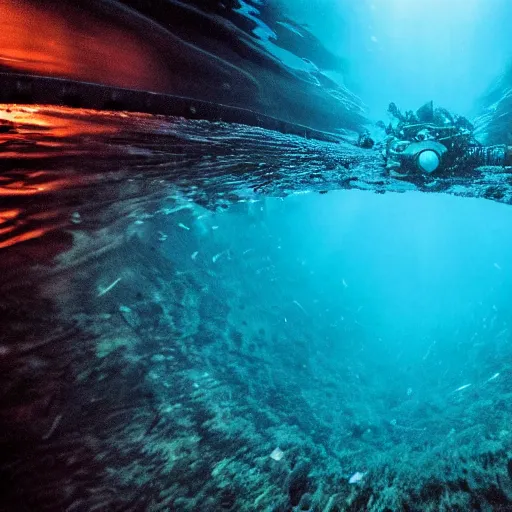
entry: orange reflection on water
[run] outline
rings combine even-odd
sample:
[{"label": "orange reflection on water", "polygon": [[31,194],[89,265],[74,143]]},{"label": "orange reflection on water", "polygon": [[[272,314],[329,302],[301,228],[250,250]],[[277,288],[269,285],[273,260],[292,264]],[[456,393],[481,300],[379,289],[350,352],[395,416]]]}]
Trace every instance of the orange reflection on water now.
[{"label": "orange reflection on water", "polygon": [[41,190],[37,187],[26,186],[23,182],[17,182],[9,185],[10,186],[2,187],[0,185],[0,197],[5,196],[9,197],[10,196],[20,196],[33,195],[41,192]]},{"label": "orange reflection on water", "polygon": [[29,124],[35,126],[39,126],[43,127],[47,126],[47,122],[44,122],[41,117],[36,115],[40,110],[36,107],[17,107],[10,105],[1,104],[0,107],[0,120],[7,121],[13,123]]},{"label": "orange reflection on water", "polygon": [[[79,135],[98,135],[114,133],[120,129],[110,122],[109,114],[90,110],[57,106],[45,107],[13,105],[0,104],[0,121],[6,121],[14,124],[19,133],[41,129],[47,134],[57,138],[73,137]],[[0,135],[0,140],[15,137],[11,134]],[[46,145],[50,146],[56,142],[46,141]],[[90,114],[94,113],[94,119]],[[5,156],[3,153],[0,157]]]},{"label": "orange reflection on water", "polygon": [[51,230],[42,228],[40,229],[35,229],[28,231],[23,232],[23,233],[17,236],[12,237],[7,240],[0,242],[0,249],[15,245],[15,244],[23,242],[43,236],[43,235]]},{"label": "orange reflection on water", "polygon": [[16,226],[6,226],[8,227],[0,228],[0,236],[4,235],[13,231],[16,229]]},{"label": "orange reflection on water", "polygon": [[60,179],[37,185],[30,185],[24,182],[13,182],[6,186],[0,186],[0,197],[5,196],[20,196],[33,195],[58,191],[71,185],[71,180],[67,179]]},{"label": "orange reflection on water", "polygon": [[0,65],[16,70],[49,76],[57,76],[123,87],[146,89],[160,92],[164,91],[168,82],[168,71],[160,59],[146,42],[134,31],[107,23],[83,9],[53,5],[45,6],[43,2],[24,0],[0,0]]},{"label": "orange reflection on water", "polygon": [[[0,211],[0,235],[7,235],[14,231],[19,230],[20,222],[19,217],[22,213],[22,209],[6,209]],[[0,249],[14,245],[18,243],[37,238],[45,234],[49,229],[44,227],[26,230],[24,227],[24,231],[18,235],[12,236],[4,240],[0,240]]]},{"label": "orange reflection on water", "polygon": [[9,210],[4,210],[0,211],[0,225],[6,223],[4,222],[10,221],[14,219],[20,215],[21,211],[20,209],[7,209]]},{"label": "orange reflection on water", "polygon": [[0,236],[11,232],[16,229],[16,218],[20,215],[21,211],[20,209],[10,209],[6,210],[0,211]]}]

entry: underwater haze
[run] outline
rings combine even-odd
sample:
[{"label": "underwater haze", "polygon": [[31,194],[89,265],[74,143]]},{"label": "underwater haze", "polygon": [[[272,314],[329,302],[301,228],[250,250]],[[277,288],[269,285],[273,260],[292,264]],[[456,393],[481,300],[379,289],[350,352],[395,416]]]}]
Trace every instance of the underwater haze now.
[{"label": "underwater haze", "polygon": [[[240,0],[41,2],[7,0],[1,5],[0,54],[0,100],[0,143],[0,512],[512,512],[512,168],[506,160],[512,139],[512,0]],[[414,126],[423,128],[416,144],[444,141],[457,154],[450,167],[403,169],[393,165],[388,148]],[[447,110],[434,110],[428,123],[412,112],[386,130],[389,102],[413,111],[429,100]],[[155,105],[172,108],[179,102],[178,116],[155,112]],[[496,148],[474,142],[472,120],[477,122],[479,136]]]},{"label": "underwater haze", "polygon": [[388,103],[394,101],[405,109],[415,109],[429,100],[465,115],[474,113],[474,102],[489,86],[512,56],[509,30],[512,17],[512,3],[507,0],[365,0],[355,2],[351,0],[318,0],[313,2],[304,0],[281,0],[287,13],[294,19],[306,25],[330,51],[347,58],[351,86],[363,99],[374,118],[380,118]]}]

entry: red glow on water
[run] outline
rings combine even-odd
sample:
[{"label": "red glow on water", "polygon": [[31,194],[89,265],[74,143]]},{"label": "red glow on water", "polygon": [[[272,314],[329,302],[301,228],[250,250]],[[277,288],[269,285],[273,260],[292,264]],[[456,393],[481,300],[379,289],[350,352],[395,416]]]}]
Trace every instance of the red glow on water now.
[{"label": "red glow on water", "polygon": [[[90,195],[96,186],[98,191],[93,194],[114,201],[118,198],[117,189],[108,190],[108,184],[119,180],[118,171],[122,177],[126,171],[117,169],[121,160],[132,157],[133,148],[125,143],[117,144],[117,139],[122,133],[126,138],[131,130],[160,125],[161,120],[150,115],[99,111],[56,106],[0,104],[0,126],[11,128],[0,133],[0,164],[5,162],[9,172],[0,173],[0,250],[23,243],[25,256],[30,249],[35,260],[45,259],[49,260],[72,245],[72,240],[62,239],[63,231],[71,228],[78,229],[73,210],[68,207],[68,200],[74,203],[82,191]],[[90,158],[98,164],[96,168],[86,167]]]},{"label": "red glow on water", "polygon": [[[52,136],[56,138],[65,137],[71,137],[79,135],[97,135],[115,133],[119,128],[109,123],[109,114],[81,109],[55,106],[42,108],[38,106],[24,106],[4,105],[0,104],[0,120],[12,123],[16,126],[18,133],[22,136],[31,131],[38,130],[51,130]],[[95,123],[86,117],[92,111],[96,114]],[[0,139],[11,139],[17,135],[8,134],[0,135]],[[7,156],[3,150],[2,157]]]},{"label": "red glow on water", "polygon": [[24,181],[10,183],[6,186],[0,186],[0,197],[4,196],[8,197],[17,196],[35,195],[45,193],[55,192],[62,189],[69,187],[71,183],[71,179],[60,179],[38,185],[27,185]]},{"label": "red glow on water", "polygon": [[21,211],[20,209],[8,209],[6,210],[0,210],[0,236],[10,233],[16,229],[16,218],[20,215]]},{"label": "red glow on water", "polygon": [[19,209],[9,209],[5,210],[1,210],[0,213],[0,225],[4,224],[6,222],[16,218],[21,212],[21,210]]},{"label": "red glow on water", "polygon": [[2,249],[30,240],[42,237],[46,232],[50,231],[50,228],[45,229],[41,228],[42,229],[34,229],[24,232],[18,236],[14,236],[4,241],[0,241],[0,249]]},{"label": "red glow on water", "polygon": [[0,5],[0,66],[14,70],[48,76],[56,76],[123,87],[151,90],[160,92],[165,90],[168,80],[168,72],[160,58],[142,38],[132,31],[113,26],[99,19],[86,11],[65,13],[63,10],[46,8],[43,3],[39,4],[25,0],[1,0]]}]

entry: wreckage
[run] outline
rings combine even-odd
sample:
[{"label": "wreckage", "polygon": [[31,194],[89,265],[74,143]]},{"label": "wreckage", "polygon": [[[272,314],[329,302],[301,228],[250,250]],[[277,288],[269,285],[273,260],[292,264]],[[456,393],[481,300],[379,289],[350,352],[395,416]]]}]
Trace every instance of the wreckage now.
[{"label": "wreckage", "polygon": [[394,120],[386,127],[382,122],[378,124],[386,131],[385,150],[386,168],[392,175],[399,176],[403,174],[433,174],[452,176],[463,175],[480,166],[495,166],[502,167],[512,165],[512,147],[504,144],[489,146],[482,145],[474,136],[474,126],[465,117],[451,114],[446,108],[435,108],[431,100],[415,112],[407,111],[404,115],[394,103],[390,103],[388,111]]}]

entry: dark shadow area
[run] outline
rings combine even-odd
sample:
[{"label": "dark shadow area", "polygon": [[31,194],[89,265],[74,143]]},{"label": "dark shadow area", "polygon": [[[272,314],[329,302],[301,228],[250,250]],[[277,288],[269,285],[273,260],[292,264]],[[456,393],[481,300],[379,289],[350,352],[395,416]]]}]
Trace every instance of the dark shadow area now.
[{"label": "dark shadow area", "polygon": [[[113,1],[71,2],[48,1],[44,6],[34,0],[6,1],[1,8],[0,70],[63,78],[125,88],[158,92],[247,109],[291,123],[305,125],[318,130],[333,131],[342,129],[359,130],[365,121],[363,109],[359,101],[326,77],[321,75],[321,69],[341,69],[342,63],[323,49],[317,40],[303,29],[313,47],[307,53],[304,42],[284,38],[282,43],[295,58],[318,58],[322,68],[313,73],[291,67],[268,52],[263,41],[252,33],[258,24],[239,12],[240,3],[192,2],[187,4],[172,0],[164,2]],[[267,9],[261,14],[270,28],[278,28],[279,12]],[[65,104],[77,103],[77,98],[72,96]],[[30,101],[30,96],[23,98],[20,92],[19,101]],[[110,101],[104,108],[113,108]]]}]

